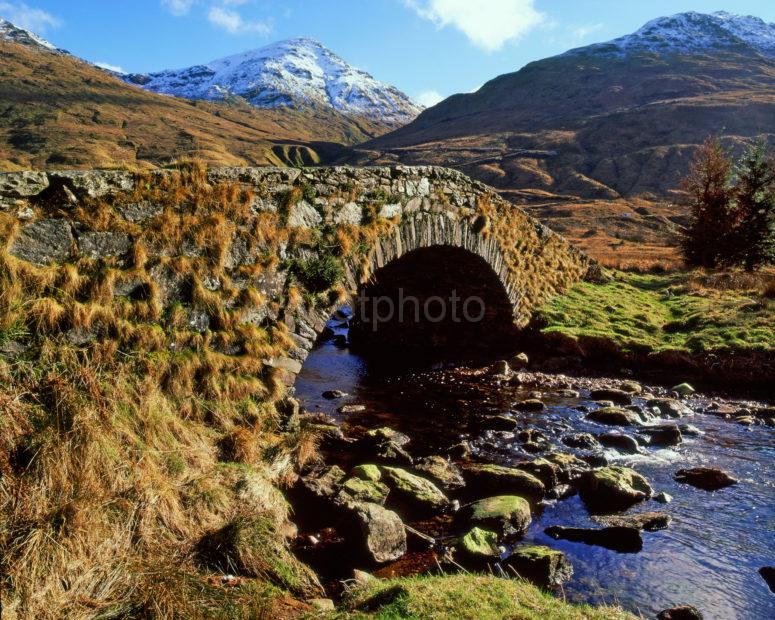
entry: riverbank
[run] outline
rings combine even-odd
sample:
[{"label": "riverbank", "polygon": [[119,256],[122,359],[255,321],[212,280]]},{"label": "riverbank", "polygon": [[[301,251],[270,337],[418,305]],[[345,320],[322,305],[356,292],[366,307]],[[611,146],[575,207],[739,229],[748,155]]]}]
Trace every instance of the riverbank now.
[{"label": "riverbank", "polygon": [[523,338],[524,347],[538,354],[545,368],[564,370],[594,367],[610,373],[637,373],[640,377],[672,385],[679,378],[710,387],[744,393],[770,393],[775,375],[775,277],[765,274],[754,276],[742,273],[708,274],[689,272],[648,275],[624,272],[610,272],[608,280],[597,283],[584,282],[574,285],[567,293],[553,298],[539,309]]}]

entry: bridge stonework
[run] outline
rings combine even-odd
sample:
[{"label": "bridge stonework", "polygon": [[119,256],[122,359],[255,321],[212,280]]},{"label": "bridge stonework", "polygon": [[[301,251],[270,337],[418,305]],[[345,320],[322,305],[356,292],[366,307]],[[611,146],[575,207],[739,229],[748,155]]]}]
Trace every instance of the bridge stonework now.
[{"label": "bridge stonework", "polygon": [[[93,321],[77,321],[66,318],[86,306],[103,309],[121,303],[121,315],[131,321],[157,322],[172,341],[172,331],[209,335],[205,342],[215,354],[234,357],[252,355],[289,385],[336,307],[389,263],[420,248],[456,247],[482,258],[500,283],[510,303],[515,325],[524,325],[537,305],[584,277],[595,265],[566,241],[499,196],[492,189],[448,168],[399,166],[372,168],[196,168],[138,172],[120,171],[15,172],[0,174],[0,244],[6,269],[18,270],[23,262],[29,269],[49,273],[52,283],[69,264],[80,273],[79,292],[65,293],[62,287],[39,288],[37,295],[50,298],[64,309],[56,328],[62,337],[83,348],[102,337],[116,337],[105,312],[92,312]],[[329,291],[306,291],[297,268],[331,251],[341,266],[341,279]],[[263,349],[249,346],[250,333],[240,326],[279,330],[288,336]],[[143,316],[126,309],[134,304],[156,308]],[[99,296],[83,292],[100,289]]]}]

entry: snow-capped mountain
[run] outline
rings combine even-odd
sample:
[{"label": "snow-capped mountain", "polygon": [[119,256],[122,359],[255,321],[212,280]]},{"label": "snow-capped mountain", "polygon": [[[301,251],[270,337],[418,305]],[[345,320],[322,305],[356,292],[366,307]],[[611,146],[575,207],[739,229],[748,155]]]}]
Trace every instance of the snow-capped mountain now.
[{"label": "snow-capped mountain", "polygon": [[753,52],[769,58],[775,57],[775,23],[768,23],[757,17],[736,15],[723,11],[709,14],[687,12],[659,18],[650,21],[634,33],[606,42],[575,49],[565,53],[571,55],[582,53],[600,53],[620,56],[640,52],[699,54],[725,50]]},{"label": "snow-capped mountain", "polygon": [[149,74],[136,74],[124,76],[126,80],[154,92],[194,99],[222,99],[229,96],[241,96],[256,107],[301,106],[329,106],[345,114],[363,116],[372,119],[402,126],[418,115],[422,108],[398,89],[375,79],[367,73],[353,67],[314,39],[297,38],[278,42],[261,48],[188,68]]},{"label": "snow-capped mountain", "polygon": [[0,40],[9,41],[54,52],[64,52],[43,38],[25,29],[16,26],[12,23],[4,19],[0,18]]}]

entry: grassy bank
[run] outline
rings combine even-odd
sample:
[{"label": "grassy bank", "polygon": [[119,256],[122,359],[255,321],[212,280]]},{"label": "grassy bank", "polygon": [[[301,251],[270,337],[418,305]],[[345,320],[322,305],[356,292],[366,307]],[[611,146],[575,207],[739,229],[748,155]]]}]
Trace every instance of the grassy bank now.
[{"label": "grassy bank", "polygon": [[497,620],[503,618],[515,620],[618,620],[634,620],[634,616],[615,607],[601,607],[573,606],[523,581],[479,575],[450,575],[395,579],[376,582],[367,588],[356,591],[344,605],[342,611],[331,616],[340,620],[365,618],[394,619],[446,619]]},{"label": "grassy bank", "polygon": [[611,362],[646,361],[678,367],[683,363],[688,369],[709,375],[727,372],[733,381],[746,373],[755,381],[767,378],[773,372],[772,359],[775,348],[775,286],[771,275],[679,273],[648,275],[614,271],[611,281],[603,283],[582,282],[572,287],[566,294],[554,297],[539,309],[534,322],[544,342],[554,343],[558,349],[588,358],[607,354]]}]

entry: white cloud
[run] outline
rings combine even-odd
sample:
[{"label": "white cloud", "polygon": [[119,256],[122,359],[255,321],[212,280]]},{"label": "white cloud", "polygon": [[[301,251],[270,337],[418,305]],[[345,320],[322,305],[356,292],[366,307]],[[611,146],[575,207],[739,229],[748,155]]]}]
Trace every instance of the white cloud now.
[{"label": "white cloud", "polygon": [[119,73],[126,73],[122,67],[108,63],[104,62],[94,62],[93,64],[98,67],[111,71]]},{"label": "white cloud", "polygon": [[195,0],[161,0],[161,4],[171,13],[176,16],[182,16],[188,14]]},{"label": "white cloud", "polygon": [[238,12],[218,6],[212,6],[208,13],[208,20],[214,25],[223,29],[232,34],[254,33],[262,35],[268,34],[271,30],[270,25],[262,21],[245,21]]},{"label": "white cloud", "polygon": [[597,24],[584,25],[577,27],[572,30],[572,34],[577,41],[580,41],[586,38],[591,34],[597,31],[602,29],[605,25],[602,23],[595,23]]},{"label": "white cloud", "polygon": [[48,28],[55,28],[62,24],[60,20],[43,10],[30,7],[24,3],[8,2],[0,2],[0,17],[6,19],[17,26],[37,34],[45,33]]},{"label": "white cloud", "polygon": [[422,92],[417,96],[415,97],[415,101],[424,107],[431,107],[435,105],[445,98],[438,92],[434,90],[427,90]]},{"label": "white cloud", "polygon": [[479,2],[472,0],[404,0],[406,4],[424,18],[432,21],[440,27],[453,26],[465,34],[473,44],[489,52],[498,50],[508,41],[517,39],[544,21],[545,16],[534,7],[534,0],[487,0]]}]

